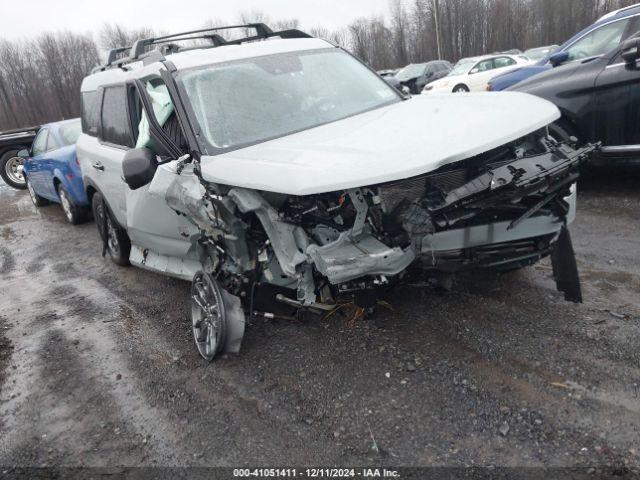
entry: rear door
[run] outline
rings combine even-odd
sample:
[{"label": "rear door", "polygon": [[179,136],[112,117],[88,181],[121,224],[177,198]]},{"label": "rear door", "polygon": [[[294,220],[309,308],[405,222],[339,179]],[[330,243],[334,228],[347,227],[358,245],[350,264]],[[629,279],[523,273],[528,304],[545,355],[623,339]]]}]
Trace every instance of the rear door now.
[{"label": "rear door", "polygon": [[469,73],[469,87],[471,91],[484,91],[489,80],[496,75],[495,71],[494,60],[493,58],[479,61]]},{"label": "rear door", "polygon": [[98,133],[99,146],[93,150],[90,162],[90,167],[93,171],[95,180],[105,199],[120,225],[126,225],[126,193],[128,188],[122,179],[122,161],[127,151],[135,146],[131,121],[129,113],[126,90],[126,85],[123,83],[104,87],[101,112],[100,127]]}]

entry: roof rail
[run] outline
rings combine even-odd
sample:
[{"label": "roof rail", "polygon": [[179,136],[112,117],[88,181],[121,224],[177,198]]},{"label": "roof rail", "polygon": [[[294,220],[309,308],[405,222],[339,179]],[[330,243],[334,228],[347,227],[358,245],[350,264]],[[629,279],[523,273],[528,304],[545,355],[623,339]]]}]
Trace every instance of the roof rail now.
[{"label": "roof rail", "polygon": [[[208,28],[137,40],[132,46],[113,49],[109,52],[106,64],[93,69],[92,73],[112,68],[120,68],[124,65],[147,57],[151,46],[164,44],[164,48],[160,49],[159,54],[169,54],[181,50],[174,42],[204,39],[209,41],[210,45],[186,48],[186,50],[217,47],[225,45],[237,45],[242,43],[274,37],[287,38],[311,38],[311,35],[296,29],[292,29],[275,32],[264,23],[249,23],[236,25]],[[214,32],[240,28],[253,28],[256,33],[252,36],[231,40],[227,40],[220,35]],[[128,56],[118,56],[126,51],[130,52]]]},{"label": "roof rail", "polygon": [[598,22],[606,19],[611,18],[620,13],[625,11],[639,7],[640,7],[640,3],[638,3],[625,7],[609,12],[598,19]]}]

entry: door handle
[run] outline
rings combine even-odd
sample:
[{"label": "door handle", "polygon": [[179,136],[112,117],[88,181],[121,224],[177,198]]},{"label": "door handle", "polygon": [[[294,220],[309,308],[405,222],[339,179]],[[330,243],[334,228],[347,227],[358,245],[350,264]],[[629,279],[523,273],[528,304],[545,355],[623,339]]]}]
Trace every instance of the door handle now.
[{"label": "door handle", "polygon": [[92,166],[93,168],[100,171],[104,171],[104,167],[103,165],[98,163],[93,163]]}]

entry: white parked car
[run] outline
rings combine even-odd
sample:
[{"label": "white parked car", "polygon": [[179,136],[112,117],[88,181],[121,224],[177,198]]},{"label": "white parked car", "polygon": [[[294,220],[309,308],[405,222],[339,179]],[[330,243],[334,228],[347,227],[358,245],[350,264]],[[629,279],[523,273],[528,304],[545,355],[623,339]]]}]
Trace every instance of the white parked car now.
[{"label": "white parked car", "polygon": [[474,91],[485,91],[488,83],[495,76],[523,66],[531,64],[531,60],[522,55],[514,55],[499,54],[493,55],[463,59],[457,62],[450,73],[446,76],[425,86],[421,94],[440,93],[460,93]]},{"label": "white parked car", "polygon": [[[122,61],[110,53],[109,62],[82,82],[83,132],[77,144],[77,154],[104,249],[116,263],[134,265],[191,281],[192,330],[199,353],[209,361],[220,351],[238,352],[244,329],[245,315],[278,316],[286,309],[331,312],[350,303],[356,316],[374,307],[384,291],[411,278],[414,269],[424,278],[472,269],[508,270],[525,266],[551,254],[559,287],[571,300],[580,301],[580,289],[567,226],[575,216],[577,169],[594,147],[573,148],[548,137],[546,126],[560,117],[558,109],[547,101],[519,93],[469,95],[462,103],[457,96],[406,98],[353,56],[340,48],[295,30],[274,33],[263,24],[253,24],[256,36],[227,42],[212,30],[139,41]],[[212,43],[207,46],[176,48],[176,39],[201,35]]]}]

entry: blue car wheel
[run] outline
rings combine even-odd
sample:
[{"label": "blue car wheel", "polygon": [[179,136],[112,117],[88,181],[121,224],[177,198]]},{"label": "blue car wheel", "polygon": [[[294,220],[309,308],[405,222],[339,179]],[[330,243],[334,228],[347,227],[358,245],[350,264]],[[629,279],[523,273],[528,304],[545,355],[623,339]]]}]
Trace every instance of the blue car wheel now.
[{"label": "blue car wheel", "polygon": [[25,175],[24,179],[31,199],[33,203],[36,207],[40,207],[48,205],[50,202],[46,199],[38,195],[35,191],[29,179]]},{"label": "blue car wheel", "polygon": [[60,184],[58,187],[58,194],[60,199],[61,205],[69,223],[76,225],[82,223],[87,220],[88,214],[88,208],[76,205],[72,201],[70,195],[64,186]]}]

